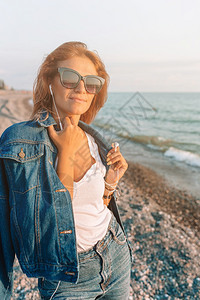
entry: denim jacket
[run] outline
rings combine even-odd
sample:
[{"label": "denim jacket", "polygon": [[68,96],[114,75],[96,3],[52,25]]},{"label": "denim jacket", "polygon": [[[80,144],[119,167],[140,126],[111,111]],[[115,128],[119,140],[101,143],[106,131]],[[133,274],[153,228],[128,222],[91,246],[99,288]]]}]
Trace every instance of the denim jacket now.
[{"label": "denim jacket", "polygon": [[[78,281],[79,268],[76,245],[75,228],[70,193],[62,183],[57,175],[55,168],[55,161],[57,154],[57,148],[49,137],[47,127],[56,123],[52,116],[44,111],[41,117],[38,121],[32,120],[18,123],[11,126],[5,130],[1,137],[0,144],[0,236],[0,299],[10,299],[13,284],[12,275],[14,256],[17,255],[21,267],[24,273],[29,277],[44,277],[50,280],[58,280],[67,281],[75,283]],[[111,147],[105,139],[94,129],[86,123],[79,121],[78,126],[93,136],[98,146],[100,157],[108,172],[109,167],[106,162],[106,156]],[[119,215],[116,203],[116,194],[114,193],[109,206],[124,231]]]}]

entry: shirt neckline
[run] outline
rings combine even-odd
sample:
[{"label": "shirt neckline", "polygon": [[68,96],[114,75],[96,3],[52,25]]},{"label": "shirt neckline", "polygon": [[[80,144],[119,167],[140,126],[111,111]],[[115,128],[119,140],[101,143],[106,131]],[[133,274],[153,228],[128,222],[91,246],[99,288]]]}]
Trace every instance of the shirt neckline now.
[{"label": "shirt neckline", "polygon": [[82,178],[78,181],[74,181],[74,184],[78,184],[81,183],[82,180],[85,179],[86,176],[90,175],[90,174],[92,171],[94,167],[97,163],[97,159],[95,155],[93,149],[94,151],[93,147],[92,142],[89,136],[89,134],[84,131],[84,132],[86,135],[88,142],[88,144],[91,156],[95,159],[95,164],[94,162],[91,166],[86,172]]}]

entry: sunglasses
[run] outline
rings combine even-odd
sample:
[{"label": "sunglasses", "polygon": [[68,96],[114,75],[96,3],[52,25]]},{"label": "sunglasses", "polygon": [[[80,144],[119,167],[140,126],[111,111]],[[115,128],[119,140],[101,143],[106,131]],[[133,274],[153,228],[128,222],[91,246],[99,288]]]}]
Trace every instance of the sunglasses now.
[{"label": "sunglasses", "polygon": [[99,93],[105,81],[106,80],[98,76],[94,75],[81,76],[78,72],[72,69],[62,67],[57,69],[60,75],[60,79],[62,86],[64,86],[66,88],[73,89],[77,87],[81,80],[83,80],[85,88],[85,89],[88,93],[95,94]]}]

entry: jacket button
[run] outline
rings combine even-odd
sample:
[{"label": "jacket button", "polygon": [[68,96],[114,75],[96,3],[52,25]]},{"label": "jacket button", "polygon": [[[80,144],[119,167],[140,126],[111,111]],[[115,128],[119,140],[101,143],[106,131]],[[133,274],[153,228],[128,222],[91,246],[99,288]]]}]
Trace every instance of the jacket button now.
[{"label": "jacket button", "polygon": [[26,157],[25,156],[25,154],[22,147],[21,150],[18,155],[22,158]]},{"label": "jacket button", "polygon": [[71,234],[72,232],[72,230],[63,230],[65,231],[61,231],[60,234]]},{"label": "jacket button", "polygon": [[66,276],[67,275],[75,276],[75,273],[73,272],[65,272]]}]

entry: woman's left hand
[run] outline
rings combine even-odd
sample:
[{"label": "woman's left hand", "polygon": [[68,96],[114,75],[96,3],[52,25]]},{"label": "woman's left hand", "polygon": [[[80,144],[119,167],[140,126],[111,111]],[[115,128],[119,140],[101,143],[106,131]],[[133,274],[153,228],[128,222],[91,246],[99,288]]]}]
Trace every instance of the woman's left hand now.
[{"label": "woman's left hand", "polygon": [[113,184],[118,181],[120,180],[120,179],[124,174],[128,167],[128,165],[126,161],[120,152],[119,148],[118,146],[115,153],[114,144],[113,142],[112,147],[114,148],[110,150],[107,155],[107,164],[111,166],[108,171],[106,177],[106,182]]}]

